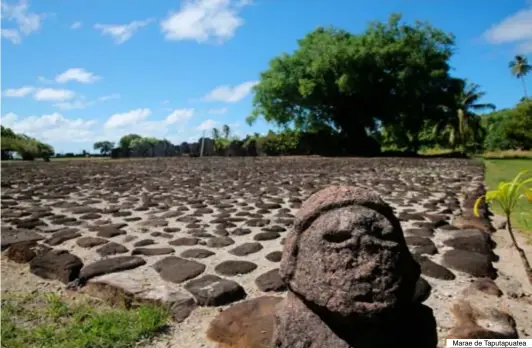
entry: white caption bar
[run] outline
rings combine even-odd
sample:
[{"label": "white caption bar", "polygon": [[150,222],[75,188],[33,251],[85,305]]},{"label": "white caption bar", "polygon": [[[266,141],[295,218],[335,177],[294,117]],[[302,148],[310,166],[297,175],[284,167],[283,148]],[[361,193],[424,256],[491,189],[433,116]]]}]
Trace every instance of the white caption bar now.
[{"label": "white caption bar", "polygon": [[465,347],[511,347],[532,348],[532,339],[446,339],[446,347],[452,348]]}]

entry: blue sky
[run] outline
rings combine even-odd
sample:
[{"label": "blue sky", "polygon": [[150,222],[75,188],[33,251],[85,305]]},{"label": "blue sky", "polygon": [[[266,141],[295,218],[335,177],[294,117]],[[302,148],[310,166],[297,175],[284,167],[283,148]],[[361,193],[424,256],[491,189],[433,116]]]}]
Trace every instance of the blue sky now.
[{"label": "blue sky", "polygon": [[402,12],[406,21],[425,20],[457,36],[457,51],[452,63],[455,76],[466,77],[479,84],[487,93],[486,100],[501,108],[513,106],[523,94],[521,84],[507,70],[508,61],[517,53],[532,53],[532,1],[516,0],[495,1],[477,0],[328,0],[187,0],[183,1],[107,0],[8,0],[2,2],[2,86],[1,123],[53,145],[57,152],[92,150],[92,144],[99,140],[117,141],[122,135],[133,132],[146,136],[165,137],[174,143],[197,140],[203,130],[228,123],[238,136],[253,132],[263,133],[272,127],[259,120],[252,128],[244,123],[252,102],[251,88],[268,65],[269,60],[283,52],[290,52],[297,47],[297,40],[318,26],[332,25],[354,32],[362,32],[370,20],[386,20],[391,12]]}]

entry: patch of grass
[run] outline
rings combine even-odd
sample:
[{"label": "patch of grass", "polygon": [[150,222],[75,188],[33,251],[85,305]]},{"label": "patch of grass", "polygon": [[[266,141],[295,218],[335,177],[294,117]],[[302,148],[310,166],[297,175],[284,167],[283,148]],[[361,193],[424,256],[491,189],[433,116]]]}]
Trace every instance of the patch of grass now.
[{"label": "patch of grass", "polygon": [[[496,189],[500,181],[511,181],[520,171],[528,169],[530,171],[529,175],[532,175],[532,159],[485,159],[485,184],[490,189]],[[517,204],[515,211],[512,217],[512,224],[519,230],[526,233],[530,237],[532,238],[532,217],[531,204],[525,199],[520,199]],[[502,213],[497,209],[497,205],[493,205],[492,208],[496,213]]]},{"label": "patch of grass", "polygon": [[502,151],[498,151],[486,152],[482,155],[486,159],[494,159],[498,158],[503,159],[505,158],[510,159],[532,159],[532,150],[527,151],[521,150],[506,150]]},{"label": "patch of grass", "polygon": [[32,294],[28,295],[3,295],[1,306],[1,347],[18,348],[125,348],[138,346],[139,342],[146,342],[165,329],[169,314],[167,310],[161,307],[145,305],[134,309],[128,310],[117,308],[110,308],[82,302],[76,303],[66,303],[54,294]]}]

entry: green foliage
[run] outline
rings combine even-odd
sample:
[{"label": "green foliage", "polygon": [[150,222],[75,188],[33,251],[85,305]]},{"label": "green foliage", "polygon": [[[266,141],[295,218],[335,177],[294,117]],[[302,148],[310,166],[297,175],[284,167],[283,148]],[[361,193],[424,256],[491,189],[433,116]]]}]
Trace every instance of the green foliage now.
[{"label": "green foliage", "polygon": [[128,135],[124,135],[119,141],[119,147],[123,149],[128,149],[131,147],[131,143],[136,139],[142,138],[140,135],[136,134],[126,134]]},{"label": "green foliage", "polygon": [[254,87],[253,113],[247,119],[251,125],[260,115],[267,121],[282,126],[293,124],[298,131],[312,131],[322,126],[333,127],[350,138],[359,147],[364,147],[368,129],[375,129],[377,120],[389,125],[395,123],[397,129],[407,130],[412,134],[409,146],[417,148],[417,135],[423,118],[437,116],[437,105],[442,104],[442,91],[446,86],[449,68],[448,63],[454,43],[453,37],[425,23],[418,22],[413,25],[401,24],[401,15],[392,15],[387,23],[372,23],[366,31],[358,35],[334,28],[318,28],[299,41],[298,49],[290,55],[284,54],[271,60],[268,70],[262,73],[259,84]]},{"label": "green foliage", "polygon": [[23,348],[131,348],[136,347],[139,341],[147,340],[155,336],[164,326],[169,317],[168,311],[160,307],[148,306],[142,306],[132,310],[101,308],[82,302],[75,304],[66,303],[54,295],[42,294],[44,295],[10,296],[3,296],[2,301],[1,336],[2,347]]},{"label": "green foliage", "polygon": [[113,149],[114,149],[115,145],[113,142],[107,141],[102,141],[94,143],[93,148],[95,150],[99,150],[102,155],[109,155]]},{"label": "green foliage", "polygon": [[1,126],[1,141],[2,159],[9,158],[11,152],[16,152],[21,156],[23,160],[33,160],[37,158],[41,158],[47,160],[54,155],[54,150],[52,146],[41,142],[36,139],[30,137],[23,134],[16,134],[9,128]]},{"label": "green foliage", "polygon": [[483,124],[487,134],[484,141],[484,148],[489,151],[522,148],[526,150],[532,149],[532,102],[525,100],[512,109],[504,109],[487,115],[483,117]]}]

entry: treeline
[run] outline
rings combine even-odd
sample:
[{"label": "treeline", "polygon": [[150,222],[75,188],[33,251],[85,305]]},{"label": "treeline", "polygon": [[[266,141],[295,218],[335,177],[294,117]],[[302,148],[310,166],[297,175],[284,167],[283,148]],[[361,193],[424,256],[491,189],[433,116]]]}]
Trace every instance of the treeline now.
[{"label": "treeline", "polygon": [[14,159],[14,153],[16,153],[24,160],[33,160],[37,158],[41,158],[47,160],[54,155],[54,150],[52,146],[41,142],[33,138],[23,134],[18,134],[14,132],[9,128],[1,126],[1,160],[9,160]]}]

